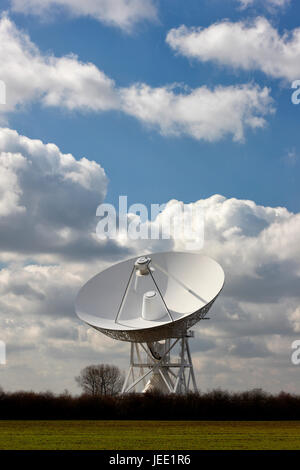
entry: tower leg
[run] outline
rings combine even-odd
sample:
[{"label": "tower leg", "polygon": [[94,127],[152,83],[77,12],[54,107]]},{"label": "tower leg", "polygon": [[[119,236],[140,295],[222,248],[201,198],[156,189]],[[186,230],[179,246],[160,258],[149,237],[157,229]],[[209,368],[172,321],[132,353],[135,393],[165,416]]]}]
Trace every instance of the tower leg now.
[{"label": "tower leg", "polygon": [[197,385],[196,383],[194,371],[192,361],[189,345],[189,343],[190,342],[186,341],[186,348],[188,360],[190,365],[189,374],[189,379],[192,378],[193,388],[195,393],[199,392],[198,391]]}]

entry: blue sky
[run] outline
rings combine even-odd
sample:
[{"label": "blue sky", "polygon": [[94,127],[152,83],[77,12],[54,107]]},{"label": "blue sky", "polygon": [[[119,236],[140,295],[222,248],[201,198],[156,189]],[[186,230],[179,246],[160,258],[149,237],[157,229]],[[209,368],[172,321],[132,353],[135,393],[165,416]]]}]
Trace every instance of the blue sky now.
[{"label": "blue sky", "polygon": [[[177,0],[165,0],[159,4],[158,20],[153,23],[140,24],[129,34],[117,28],[107,26],[91,18],[79,18],[66,20],[64,16],[56,16],[49,21],[15,13],[10,16],[18,26],[28,32],[31,39],[43,53],[52,52],[56,57],[75,52],[81,61],[94,63],[120,86],[125,87],[137,82],[143,82],[153,87],[179,82],[193,88],[201,86],[228,85],[251,82],[270,87],[277,113],[268,117],[265,129],[247,130],[244,142],[233,142],[230,135],[217,142],[202,142],[187,136],[161,136],[157,130],[148,128],[133,118],[119,111],[99,113],[75,111],[71,113],[60,109],[46,109],[35,103],[24,112],[13,115],[10,119],[11,126],[31,138],[39,138],[46,142],[55,142],[64,152],[70,152],[78,158],[82,156],[98,161],[104,168],[110,181],[107,200],[116,203],[120,194],[127,194],[129,202],[162,203],[174,198],[189,202],[217,193],[227,196],[253,200],[258,204],[287,207],[291,211],[299,212],[300,204],[298,180],[300,145],[299,138],[300,106],[292,105],[290,83],[267,76],[261,72],[233,70],[211,63],[200,63],[174,53],[166,42],[167,31],[181,25],[206,27],[225,18],[234,21],[252,18],[262,14],[270,20],[280,32],[296,28],[300,7],[296,2],[282,10],[271,13],[262,6],[240,10],[235,1],[189,1],[188,6]],[[290,151],[297,155],[292,164],[287,157]]]}]

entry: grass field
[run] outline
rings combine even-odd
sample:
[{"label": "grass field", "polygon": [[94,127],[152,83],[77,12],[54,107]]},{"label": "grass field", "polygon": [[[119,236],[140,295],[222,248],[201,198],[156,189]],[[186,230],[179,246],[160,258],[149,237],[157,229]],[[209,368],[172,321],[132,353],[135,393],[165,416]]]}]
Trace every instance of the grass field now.
[{"label": "grass field", "polygon": [[203,450],[300,450],[300,422],[285,421],[267,422],[240,422],[228,421],[224,422],[210,421],[0,421],[0,450],[12,450],[64,450],[68,449],[77,450],[97,450],[101,449],[116,450],[190,450],[196,449]]}]

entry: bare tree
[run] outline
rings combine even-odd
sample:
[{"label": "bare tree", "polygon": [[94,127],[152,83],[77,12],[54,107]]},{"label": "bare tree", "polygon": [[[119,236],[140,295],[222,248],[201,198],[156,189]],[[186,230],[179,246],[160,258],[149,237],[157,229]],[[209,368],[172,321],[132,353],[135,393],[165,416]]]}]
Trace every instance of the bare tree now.
[{"label": "bare tree", "polygon": [[118,367],[112,365],[106,364],[101,364],[99,365],[92,365],[88,366],[81,370],[79,377],[74,377],[78,385],[83,389],[84,393],[95,396],[104,395],[115,395],[121,391],[124,380],[123,374]]}]

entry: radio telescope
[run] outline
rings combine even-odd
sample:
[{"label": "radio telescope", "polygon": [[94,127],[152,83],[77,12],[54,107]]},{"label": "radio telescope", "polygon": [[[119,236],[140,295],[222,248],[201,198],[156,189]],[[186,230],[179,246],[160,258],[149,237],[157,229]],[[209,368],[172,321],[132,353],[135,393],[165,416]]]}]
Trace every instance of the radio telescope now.
[{"label": "radio telescope", "polygon": [[[190,328],[198,322],[207,318],[207,314],[223,287],[224,281],[224,272],[220,265],[211,258],[196,253],[165,252],[134,258],[118,263],[94,276],[79,291],[75,305],[76,312],[79,318],[92,327],[111,338],[131,342],[130,365],[124,384],[122,393],[137,391],[151,391],[158,390],[164,393],[185,393],[192,390],[197,391],[196,383],[188,339],[194,335]],[[174,358],[176,350],[178,355]]]}]

